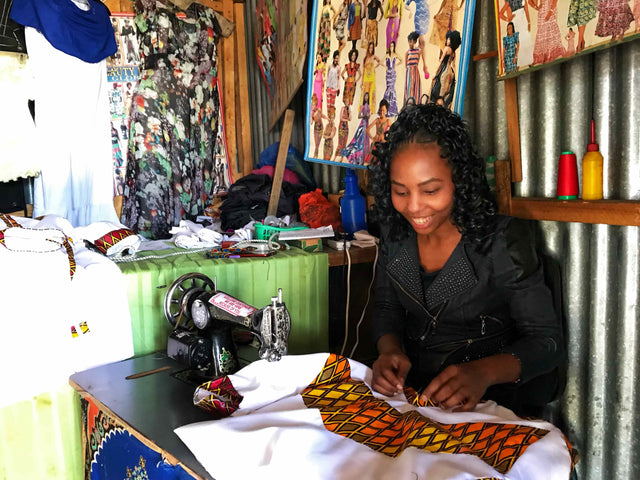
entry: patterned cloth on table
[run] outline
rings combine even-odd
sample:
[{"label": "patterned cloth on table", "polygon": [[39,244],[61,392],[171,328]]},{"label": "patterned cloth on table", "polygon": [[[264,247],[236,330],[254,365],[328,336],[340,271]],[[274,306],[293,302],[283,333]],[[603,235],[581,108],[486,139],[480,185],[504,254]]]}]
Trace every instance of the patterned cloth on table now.
[{"label": "patterned cloth on table", "polygon": [[[218,419],[179,427],[176,433],[210,474],[218,480],[246,478],[295,479],[304,471],[306,478],[335,480],[360,478],[375,479],[413,478],[423,480],[501,479],[568,480],[575,458],[572,448],[560,430],[551,424],[540,420],[525,420],[493,402],[480,403],[473,412],[458,413],[423,404],[414,390],[408,388],[393,397],[385,396],[371,390],[372,369],[356,361],[333,354],[319,353],[310,355],[285,356],[278,362],[257,361],[232,375],[203,385],[196,390],[193,401],[213,414]],[[229,462],[227,458],[235,457],[242,450],[242,462]],[[211,439],[225,439],[211,448]]]},{"label": "patterned cloth on table", "polygon": [[168,238],[170,228],[179,224],[180,219],[193,219],[202,214],[216,192],[215,150],[219,113],[219,97],[217,87],[217,40],[221,31],[213,10],[194,3],[186,12],[186,18],[180,20],[174,11],[156,6],[156,0],[138,0],[135,5],[139,39],[142,51],[141,80],[132,101],[130,141],[122,216],[123,223],[147,238]]}]

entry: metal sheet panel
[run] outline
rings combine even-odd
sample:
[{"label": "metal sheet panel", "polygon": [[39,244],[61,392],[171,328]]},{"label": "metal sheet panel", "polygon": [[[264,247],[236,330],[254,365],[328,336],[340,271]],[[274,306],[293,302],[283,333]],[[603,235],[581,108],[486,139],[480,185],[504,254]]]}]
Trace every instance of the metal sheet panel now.
[{"label": "metal sheet panel", "polygon": [[[579,479],[600,480],[604,478],[633,479],[640,477],[640,382],[639,311],[640,283],[640,228],[541,221],[539,225],[543,248],[561,263],[564,281],[564,309],[566,318],[569,366],[566,390],[560,404],[560,419],[568,436],[581,454],[577,470]],[[514,185],[514,195],[554,197],[556,186],[557,161],[562,150],[572,150],[577,154],[581,178],[580,161],[589,139],[589,121],[592,115],[596,122],[597,140],[605,160],[604,198],[640,200],[640,41],[636,40],[517,77],[523,181]],[[465,118],[471,127],[480,155],[509,159],[502,82],[496,82],[497,57],[472,62],[465,101]],[[494,3],[485,0],[478,4],[472,55],[496,50]]]}]

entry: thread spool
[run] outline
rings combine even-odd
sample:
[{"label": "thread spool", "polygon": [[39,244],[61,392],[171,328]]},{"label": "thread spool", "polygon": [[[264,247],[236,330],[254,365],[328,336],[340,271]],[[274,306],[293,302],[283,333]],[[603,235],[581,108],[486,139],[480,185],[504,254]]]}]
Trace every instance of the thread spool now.
[{"label": "thread spool", "polygon": [[578,180],[577,164],[576,155],[570,151],[566,151],[561,153],[558,166],[557,185],[557,198],[563,200],[577,199],[579,193],[578,188],[579,183]]}]

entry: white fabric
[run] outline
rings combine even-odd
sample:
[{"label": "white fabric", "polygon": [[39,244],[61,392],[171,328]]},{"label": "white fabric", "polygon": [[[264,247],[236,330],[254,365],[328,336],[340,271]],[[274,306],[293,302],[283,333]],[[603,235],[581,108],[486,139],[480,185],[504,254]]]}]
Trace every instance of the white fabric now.
[{"label": "white fabric", "polygon": [[176,246],[186,249],[201,248],[211,247],[211,248],[220,246],[223,240],[223,235],[219,232],[215,231],[212,227],[206,227],[188,220],[181,220],[179,226],[171,228],[170,232],[173,236],[173,240]]},{"label": "white fabric", "polygon": [[25,55],[16,54],[7,52],[0,52],[0,104],[2,111],[0,118],[0,132],[2,132],[2,140],[0,144],[0,181],[10,181],[22,177],[36,176],[40,171],[41,161],[35,148],[34,138],[35,134],[35,126],[28,108],[28,102],[33,82],[32,75]]},{"label": "white fabric", "polygon": [[[468,422],[516,423],[549,430],[548,434],[528,447],[506,475],[502,475],[478,457],[465,454],[430,453],[411,447],[394,459],[351,440],[325,430],[318,410],[306,408],[300,395],[303,389],[313,381],[324,365],[328,355],[322,354],[287,356],[278,362],[256,361],[229,378],[236,389],[244,397],[239,408],[231,417],[183,426],[174,430],[209,473],[218,480],[249,478],[272,479],[324,479],[328,480],[377,479],[461,480],[482,478],[568,480],[570,473],[570,455],[562,434],[557,428],[546,422],[521,420],[509,410],[490,402],[480,404],[473,413],[455,413],[434,407],[417,407],[409,404],[403,394],[388,398],[373,391],[375,397],[383,399],[400,412],[417,410],[424,416],[445,424]],[[371,384],[371,369],[350,359],[351,377]]]},{"label": "white fabric", "polygon": [[[0,336],[0,407],[13,404],[44,392],[53,391],[68,383],[68,377],[74,372],[131,357],[133,353],[131,322],[124,277],[117,265],[102,255],[86,249],[81,241],[74,241],[73,247],[77,268],[72,280],[67,252],[60,248],[44,253],[20,251],[19,236],[12,234],[11,249],[0,246],[0,290],[2,297],[0,319],[3,332]],[[67,220],[50,214],[40,221],[13,217],[22,226],[30,228],[57,228],[74,240],[80,236]],[[22,246],[26,249],[39,250],[33,241],[25,241]],[[81,322],[86,322],[89,331],[83,333]],[[71,333],[72,326],[79,335],[74,338]],[[5,228],[0,220],[0,230]],[[11,228],[12,233],[20,228]]]},{"label": "white fabric", "polygon": [[106,61],[88,63],[55,49],[42,34],[29,26],[24,30],[29,55],[29,62],[34,78],[34,93],[36,117],[36,134],[32,139],[42,166],[41,174],[34,181],[34,217],[50,214],[56,214],[69,220],[73,226],[84,226],[97,221],[118,221],[113,202],[113,166],[107,88]]}]

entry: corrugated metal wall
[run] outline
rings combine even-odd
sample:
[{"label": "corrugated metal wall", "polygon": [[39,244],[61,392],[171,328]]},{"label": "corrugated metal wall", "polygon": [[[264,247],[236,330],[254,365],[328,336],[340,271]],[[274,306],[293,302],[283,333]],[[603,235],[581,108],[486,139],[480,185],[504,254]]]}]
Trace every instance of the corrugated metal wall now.
[{"label": "corrugated metal wall", "polygon": [[[560,403],[560,415],[567,435],[577,448],[581,457],[577,469],[580,479],[640,479],[640,376],[639,300],[640,294],[640,228],[540,221],[541,245],[562,264],[569,361],[567,389]],[[554,197],[559,152],[571,149],[580,159],[585,152],[589,133],[589,119],[593,116],[596,122],[598,143],[605,159],[604,198],[640,200],[640,41],[636,40],[518,77],[518,95],[523,181],[514,185],[514,195]],[[472,63],[465,100],[465,118],[471,126],[480,154],[509,158],[503,83],[495,81],[498,59],[494,57]],[[493,2],[484,0],[477,5],[472,54],[496,50]]]},{"label": "corrugated metal wall", "polygon": [[[640,337],[638,331],[640,324],[639,298],[640,294],[640,228],[541,221],[539,241],[544,249],[562,264],[569,359],[568,385],[560,404],[560,419],[565,425],[565,432],[580,454],[577,470],[580,479],[640,479]],[[640,200],[640,39],[517,77],[523,181],[514,185],[514,195],[554,197],[559,152],[572,149],[581,159],[588,142],[589,118],[596,120],[598,142],[605,159],[605,198]],[[471,63],[464,105],[464,116],[472,129],[480,155],[509,159],[503,82],[496,82],[497,56]],[[497,49],[493,1],[479,0],[476,7],[472,56]],[[326,192],[335,193],[338,188],[339,167],[314,164],[316,180]],[[297,145],[302,152],[304,107],[299,96],[296,111]],[[258,152],[280,136],[278,130],[253,145]],[[252,117],[268,117],[268,106],[263,102],[260,110],[252,105]]]}]

